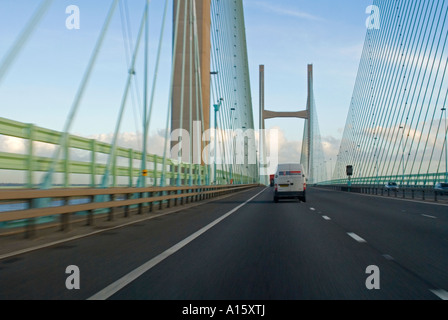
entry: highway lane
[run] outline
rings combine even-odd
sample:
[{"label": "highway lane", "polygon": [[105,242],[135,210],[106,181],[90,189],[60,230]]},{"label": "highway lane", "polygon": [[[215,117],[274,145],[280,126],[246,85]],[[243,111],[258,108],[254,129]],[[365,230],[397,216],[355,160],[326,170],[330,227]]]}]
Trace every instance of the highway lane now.
[{"label": "highway lane", "polygon": [[[234,195],[230,198],[207,203],[200,206],[187,209],[180,212],[159,217],[155,214],[153,219],[135,224],[129,227],[104,232],[97,235],[58,245],[5,259],[0,260],[0,299],[86,299],[113,282],[192,234],[234,208],[265,188],[258,188]],[[65,284],[66,278],[65,269],[72,264],[79,267],[81,274],[81,290],[67,290]]]},{"label": "highway lane", "polygon": [[[230,212],[224,219],[170,253],[166,258],[152,265],[114,294],[103,296],[110,299],[203,300],[301,300],[326,299],[439,299],[448,288],[446,271],[447,250],[447,207],[422,204],[315,189],[309,191],[307,204],[287,200],[276,205],[272,201],[272,188],[254,190],[191,209],[99,235],[0,261],[0,299],[88,299],[120,279],[129,280],[127,276],[146,263],[153,261],[182,241]],[[65,268],[69,265],[78,265],[81,272],[81,290],[66,290],[65,285]],[[380,273],[380,290],[367,290],[366,285],[366,268],[371,265],[378,266]],[[261,194],[237,210],[233,210],[260,192]],[[430,290],[437,290],[438,296]]]},{"label": "highway lane", "polygon": [[425,203],[416,201],[408,200],[381,198],[374,196],[350,194],[323,190],[314,193],[315,198],[312,207],[318,213],[331,217],[333,223],[348,231],[357,234],[367,241],[368,245],[389,258],[393,258],[395,262],[424,279],[436,287],[448,289],[448,205],[444,204]]},{"label": "highway lane", "polygon": [[[309,195],[309,203],[303,204],[292,201],[276,204],[272,203],[272,190],[267,190],[261,196],[205,234],[199,239],[155,267],[112,297],[112,299],[187,299],[250,300],[365,299],[436,299],[435,295],[429,291],[434,287],[418,276],[380,254],[376,248],[358,242],[348,235],[348,231],[337,224],[323,218],[322,212],[313,207],[321,202],[321,191],[312,191]],[[379,266],[381,286],[380,290],[367,290],[366,285],[366,268],[372,265]],[[327,205],[332,206],[329,198]],[[356,215],[357,211],[351,213]]]}]

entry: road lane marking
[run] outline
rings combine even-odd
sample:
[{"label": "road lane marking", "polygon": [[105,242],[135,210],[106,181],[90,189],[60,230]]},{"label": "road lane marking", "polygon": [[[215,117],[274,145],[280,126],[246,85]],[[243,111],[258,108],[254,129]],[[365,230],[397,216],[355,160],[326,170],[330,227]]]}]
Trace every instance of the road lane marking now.
[{"label": "road lane marking", "polygon": [[367,241],[357,235],[358,234],[352,233],[346,233],[355,240],[360,243],[366,243]]},{"label": "road lane marking", "polygon": [[327,216],[323,216],[323,220],[324,219],[328,221],[329,221],[332,219]]},{"label": "road lane marking", "polygon": [[444,290],[430,290],[431,292],[437,296],[442,300],[443,300],[447,301],[448,299],[448,292]]},{"label": "road lane marking", "polygon": [[195,233],[180,242],[167,250],[126,275],[92,296],[87,300],[106,300],[151,269],[196,239],[221,222],[245,206],[267,190],[265,189],[239,206],[230,211],[221,217]]},{"label": "road lane marking", "polygon": [[310,208],[311,211],[316,211],[316,209],[314,208]]},{"label": "road lane marking", "polygon": [[387,254],[384,254],[383,257],[387,260],[392,261],[395,259],[393,257]]},{"label": "road lane marking", "polygon": [[58,240],[52,242],[39,245],[32,247],[19,250],[13,252],[0,255],[0,261],[6,259],[16,256],[52,247],[69,242],[78,240],[86,238],[107,232],[124,228],[126,227],[156,219],[165,216],[171,215],[185,210],[194,208],[217,201],[219,199],[224,199],[233,196],[232,194],[220,197],[214,198],[200,202],[196,203],[191,203],[187,206],[180,208],[181,207],[176,208],[166,209],[164,213],[157,214],[147,217],[126,223],[122,223],[116,226],[110,227],[80,235],[74,236],[69,238]]},{"label": "road lane marking", "polygon": [[429,215],[423,214],[421,215],[424,217],[425,217],[433,219],[437,219],[437,217]]}]

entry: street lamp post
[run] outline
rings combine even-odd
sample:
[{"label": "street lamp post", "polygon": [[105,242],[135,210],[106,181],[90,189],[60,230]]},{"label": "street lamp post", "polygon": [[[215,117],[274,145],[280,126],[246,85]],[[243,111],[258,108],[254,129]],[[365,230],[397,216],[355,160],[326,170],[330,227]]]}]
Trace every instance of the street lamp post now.
[{"label": "street lamp post", "polygon": [[215,126],[215,134],[214,141],[215,139],[214,156],[214,183],[216,186],[217,182],[217,141],[218,129],[217,116],[223,101],[225,100],[222,97],[219,101],[219,103],[214,105],[215,117],[214,116]]},{"label": "street lamp post", "polygon": [[402,136],[401,143],[403,144],[402,153],[402,188],[404,185],[405,167],[404,162],[404,154],[405,150],[404,139],[404,133],[405,129],[404,126],[400,126],[400,128],[398,129],[402,130]]},{"label": "street lamp post", "polygon": [[378,187],[379,185],[379,169],[378,164],[379,166],[378,159],[378,137],[373,138],[375,139],[376,148],[375,152],[376,164],[376,183]]},{"label": "street lamp post", "polygon": [[444,107],[440,110],[442,110],[442,117],[445,113],[444,120],[445,118],[445,182],[448,183],[448,158],[447,139],[447,129],[448,131],[447,124],[446,107]]}]

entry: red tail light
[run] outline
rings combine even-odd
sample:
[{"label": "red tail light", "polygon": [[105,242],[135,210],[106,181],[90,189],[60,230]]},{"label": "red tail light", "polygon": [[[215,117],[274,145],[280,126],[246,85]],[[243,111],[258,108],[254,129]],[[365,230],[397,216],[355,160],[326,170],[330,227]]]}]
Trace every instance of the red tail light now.
[{"label": "red tail light", "polygon": [[307,185],[305,183],[303,186],[304,191],[305,190],[306,190]]}]

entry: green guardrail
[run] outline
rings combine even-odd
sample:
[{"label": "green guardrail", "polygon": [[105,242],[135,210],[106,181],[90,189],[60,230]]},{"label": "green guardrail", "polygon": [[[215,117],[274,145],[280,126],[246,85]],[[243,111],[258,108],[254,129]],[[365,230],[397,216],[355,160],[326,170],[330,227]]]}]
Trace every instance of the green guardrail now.
[{"label": "green guardrail", "polygon": [[[387,176],[383,176],[375,177],[377,176],[365,177],[352,177],[350,180],[351,185],[384,185],[389,182],[395,182],[400,185],[407,186],[433,186],[438,183],[446,181],[447,175],[444,171],[440,173],[417,174],[393,175]],[[347,177],[344,179],[340,179],[323,182],[319,183],[319,185],[348,185],[349,181]]]},{"label": "green guardrail", "polygon": [[[62,133],[33,125],[7,119],[0,117],[0,135],[27,140],[27,149],[25,154],[20,154],[0,152],[0,170],[12,170],[26,172],[26,178],[23,187],[30,188],[36,187],[40,182],[36,181],[35,172],[47,172],[52,162],[51,154],[47,157],[39,157],[35,155],[35,147],[33,142],[40,142],[57,146],[61,138]],[[106,143],[69,134],[68,143],[62,153],[62,158],[56,165],[55,172],[63,175],[63,182],[61,187],[71,187],[70,174],[89,175],[90,187],[97,187],[97,177],[104,174],[106,165],[97,162],[99,154],[109,155],[112,149],[111,145]],[[143,174],[134,164],[135,160],[142,160],[142,152],[122,147],[118,147],[113,163],[112,174],[112,187],[118,186],[117,177],[127,177],[128,181],[127,186],[133,186],[135,178]],[[169,159],[165,159],[166,168],[165,176],[167,185],[176,184],[180,165],[182,185],[187,185],[191,180],[194,184],[207,185],[207,167],[201,165],[179,164]],[[147,154],[147,178],[153,181],[156,186],[162,177],[164,158],[156,155]],[[228,184],[233,180],[233,184],[242,184],[253,183],[254,178],[234,172],[230,175],[228,171],[218,170],[216,184]],[[82,150],[90,152],[90,159],[86,162],[70,160],[70,149]],[[117,165],[118,158],[122,161],[127,161],[127,166]],[[0,184],[4,182],[0,180]]]}]

